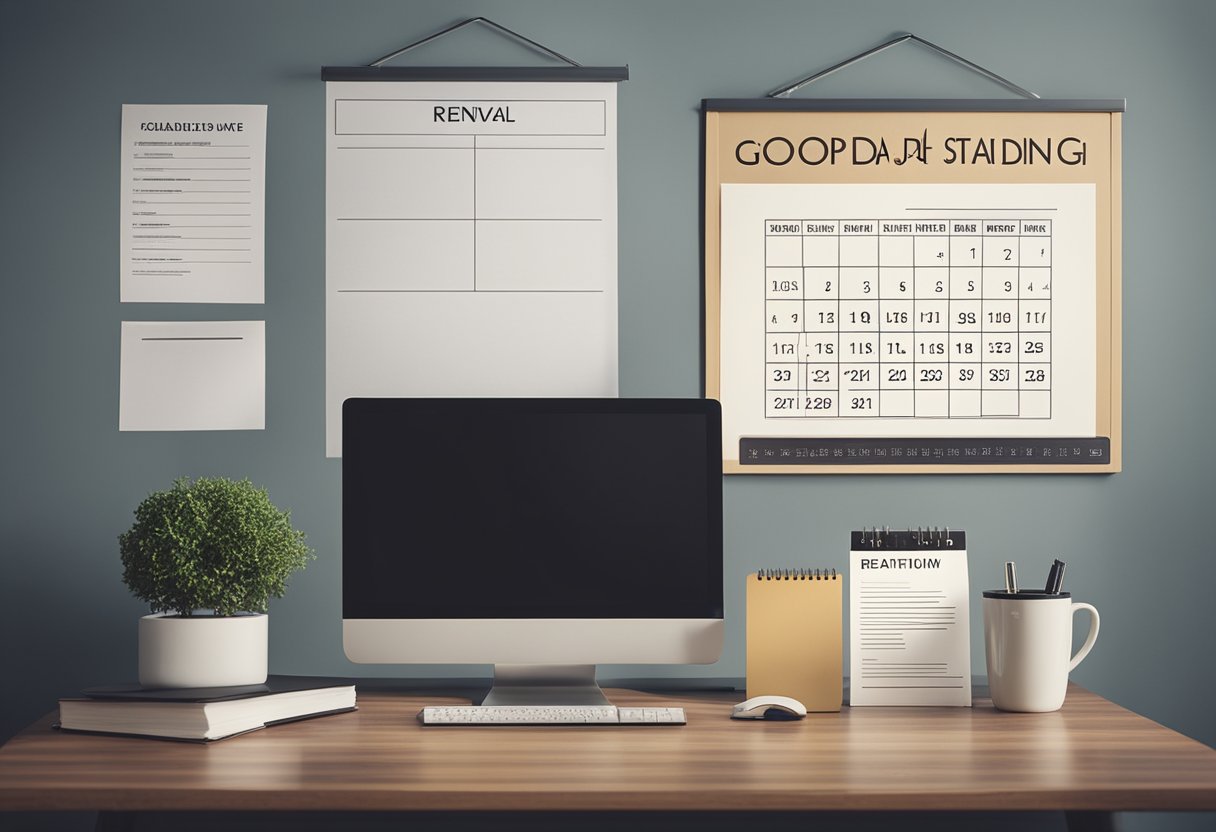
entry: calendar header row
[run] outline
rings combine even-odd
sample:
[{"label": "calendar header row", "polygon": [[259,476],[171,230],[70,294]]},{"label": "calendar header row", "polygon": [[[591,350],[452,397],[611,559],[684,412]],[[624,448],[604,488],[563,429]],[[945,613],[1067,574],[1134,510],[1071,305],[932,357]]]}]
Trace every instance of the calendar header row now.
[{"label": "calendar header row", "polygon": [[766,236],[923,236],[927,235],[948,236],[1051,236],[1051,220],[986,219],[920,220],[766,220]]}]

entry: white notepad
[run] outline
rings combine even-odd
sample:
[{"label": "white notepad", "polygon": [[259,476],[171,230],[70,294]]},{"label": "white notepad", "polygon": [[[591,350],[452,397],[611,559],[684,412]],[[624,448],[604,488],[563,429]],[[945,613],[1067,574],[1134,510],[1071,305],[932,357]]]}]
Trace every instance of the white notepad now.
[{"label": "white notepad", "polygon": [[968,706],[972,704],[969,628],[969,587],[965,532],[927,529],[904,531],[853,531],[850,556],[850,644],[851,662],[850,706]]}]

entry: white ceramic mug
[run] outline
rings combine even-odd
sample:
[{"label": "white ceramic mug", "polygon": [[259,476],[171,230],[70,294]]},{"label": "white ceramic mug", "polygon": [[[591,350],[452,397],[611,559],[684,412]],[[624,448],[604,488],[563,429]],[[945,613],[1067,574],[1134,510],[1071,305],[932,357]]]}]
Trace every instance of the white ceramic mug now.
[{"label": "white ceramic mug", "polygon": [[[983,602],[986,656],[990,693],[994,706],[1000,710],[1023,712],[1045,712],[1058,710],[1064,702],[1069,673],[1086,657],[1096,642],[1100,621],[1098,611],[1090,604],[1072,602],[1070,593],[983,591]],[[1090,630],[1084,643],[1075,656],[1071,656],[1074,613],[1079,610],[1089,611],[1091,618]]]}]

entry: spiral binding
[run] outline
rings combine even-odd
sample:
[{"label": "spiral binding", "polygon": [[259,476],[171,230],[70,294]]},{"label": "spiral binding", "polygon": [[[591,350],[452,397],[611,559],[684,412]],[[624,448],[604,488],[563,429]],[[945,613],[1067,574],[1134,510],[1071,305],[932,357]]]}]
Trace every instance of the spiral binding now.
[{"label": "spiral binding", "polygon": [[880,527],[875,526],[868,529],[864,527],[859,531],[862,546],[867,545],[875,549],[879,549],[889,542],[888,538],[896,540],[896,535],[907,535],[915,545],[924,547],[947,548],[954,546],[954,542],[951,538],[951,529],[947,527],[928,526],[922,527],[908,527],[904,532],[894,531],[888,526]]},{"label": "spiral binding", "polygon": [[830,572],[826,569],[821,569],[799,568],[795,569],[762,569],[757,572],[757,579],[762,580],[836,580],[838,576],[837,570],[833,567]]}]

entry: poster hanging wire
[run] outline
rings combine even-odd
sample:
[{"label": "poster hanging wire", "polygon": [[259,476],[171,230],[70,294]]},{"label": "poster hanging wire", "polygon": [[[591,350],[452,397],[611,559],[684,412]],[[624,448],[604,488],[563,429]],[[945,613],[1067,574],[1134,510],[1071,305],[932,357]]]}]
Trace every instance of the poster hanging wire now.
[{"label": "poster hanging wire", "polygon": [[487,26],[508,37],[523,43],[536,51],[559,60],[571,66],[581,67],[581,64],[543,45],[485,17],[480,16],[467,19],[438,32],[411,43],[370,63],[368,67],[379,67],[388,62],[411,50],[443,37],[466,26],[477,23]]},{"label": "poster hanging wire", "polygon": [[909,41],[919,44],[988,79],[1025,98],[1039,99],[1038,95],[979,65],[922,38],[912,33],[905,33],[875,47],[853,56],[828,68],[806,77],[791,84],[772,91],[767,94],[767,98],[785,98],[803,87],[862,61],[883,51]]}]

